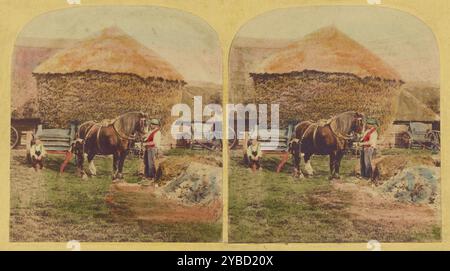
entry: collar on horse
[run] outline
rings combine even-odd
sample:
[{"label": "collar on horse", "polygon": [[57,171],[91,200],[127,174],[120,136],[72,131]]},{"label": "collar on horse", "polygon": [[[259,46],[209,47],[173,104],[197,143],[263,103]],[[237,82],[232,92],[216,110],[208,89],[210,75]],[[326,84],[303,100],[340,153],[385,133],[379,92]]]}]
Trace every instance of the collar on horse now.
[{"label": "collar on horse", "polygon": [[319,127],[324,127],[328,125],[333,134],[338,138],[345,141],[352,139],[354,137],[350,134],[346,135],[342,135],[340,132],[336,131],[333,127],[335,125],[331,124],[336,121],[336,117],[334,117],[328,120],[321,120],[317,122],[312,122],[311,120],[311,124],[310,124],[302,135],[302,137],[297,141],[301,144],[305,136],[309,131],[310,129],[314,129],[313,131],[313,135],[312,139],[314,148],[316,148],[316,137],[317,131]]},{"label": "collar on horse", "polygon": [[[94,131],[94,127],[98,127],[96,138],[97,147],[99,152],[101,153],[102,151],[99,139],[101,130],[101,128],[106,127],[112,126],[115,132],[121,139],[130,140],[134,140],[138,137],[134,135],[131,136],[127,135],[120,130],[116,125],[118,118],[115,119],[111,121],[107,120],[104,120],[100,123],[95,123],[90,127],[85,136],[85,139],[89,137],[93,132]],[[83,142],[83,153],[84,151],[85,141],[84,139]],[[143,122],[142,118],[140,121]],[[80,127],[84,125],[83,123]]]},{"label": "collar on horse", "polygon": [[334,129],[332,123],[334,123],[336,121],[336,117],[334,117],[327,122],[327,123],[330,127],[330,129],[333,133],[334,134],[339,138],[345,140],[349,140],[353,138],[354,137],[350,134],[346,135],[343,135],[339,132]]},{"label": "collar on horse", "polygon": [[[112,126],[117,135],[122,139],[129,140],[135,140],[139,137],[138,136],[134,135],[127,135],[120,130],[116,125],[117,121],[118,121],[119,117],[118,117],[112,121]],[[140,124],[142,128],[144,121],[145,123],[145,118],[141,118],[140,120]]]}]

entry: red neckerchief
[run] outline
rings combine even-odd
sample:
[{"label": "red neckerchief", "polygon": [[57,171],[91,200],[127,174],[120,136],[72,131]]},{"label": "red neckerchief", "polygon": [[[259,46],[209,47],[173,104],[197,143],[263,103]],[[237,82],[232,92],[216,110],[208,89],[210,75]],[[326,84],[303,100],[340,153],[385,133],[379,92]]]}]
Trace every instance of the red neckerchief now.
[{"label": "red neckerchief", "polygon": [[154,136],[160,129],[161,128],[156,128],[158,129],[153,130],[148,137],[147,136],[146,142],[151,143],[147,146],[151,147],[154,147],[155,145],[153,141],[154,137]]},{"label": "red neckerchief", "polygon": [[362,142],[366,142],[370,140],[370,137],[372,133],[376,131],[376,129],[377,128],[373,127],[369,130],[369,133],[368,131],[364,137],[363,136]]}]

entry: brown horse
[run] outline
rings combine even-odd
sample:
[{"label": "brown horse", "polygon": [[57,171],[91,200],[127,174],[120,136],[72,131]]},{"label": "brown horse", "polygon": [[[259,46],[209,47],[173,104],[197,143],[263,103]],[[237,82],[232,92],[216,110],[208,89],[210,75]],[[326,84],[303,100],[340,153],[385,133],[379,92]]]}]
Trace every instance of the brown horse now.
[{"label": "brown horse", "polygon": [[297,177],[303,177],[300,168],[301,153],[304,153],[305,170],[308,175],[312,175],[314,173],[310,163],[310,159],[313,154],[326,155],[330,155],[330,179],[339,179],[339,170],[342,157],[343,159],[344,151],[351,139],[355,138],[356,134],[361,133],[364,126],[364,115],[353,111],[349,111],[338,115],[323,124],[314,123],[310,121],[303,121],[295,126],[293,136],[290,142],[290,150],[293,156],[294,174]]},{"label": "brown horse", "polygon": [[96,169],[93,162],[95,155],[113,155],[113,180],[120,179],[124,179],[122,174],[124,162],[131,144],[140,138],[144,134],[147,116],[144,112],[130,112],[120,116],[113,120],[106,123],[97,123],[93,121],[89,121],[84,123],[79,126],[76,136],[74,151],[77,156],[77,167],[82,177],[87,176],[83,169],[84,157],[86,153],[89,164],[89,168],[92,175],[96,175]]}]

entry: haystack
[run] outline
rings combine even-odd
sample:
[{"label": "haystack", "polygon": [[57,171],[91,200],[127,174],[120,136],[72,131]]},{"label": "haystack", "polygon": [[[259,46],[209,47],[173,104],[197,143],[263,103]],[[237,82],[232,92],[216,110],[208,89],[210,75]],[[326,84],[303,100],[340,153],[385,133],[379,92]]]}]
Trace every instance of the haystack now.
[{"label": "haystack", "polygon": [[258,71],[251,73],[256,93],[255,97],[256,103],[280,103],[280,123],[285,124],[290,120],[311,120],[326,119],[339,113],[351,110],[355,110],[379,119],[383,128],[392,122],[396,109],[396,103],[400,88],[403,83],[397,72],[370,51],[347,36],[334,27],[326,27],[308,35],[302,39],[289,45],[279,52],[269,57],[262,62]]},{"label": "haystack", "polygon": [[129,111],[146,111],[150,116],[160,118],[165,126],[170,125],[169,118],[172,105],[180,102],[185,81],[175,68],[151,50],[145,47],[116,27],[111,27],[58,52],[34,69],[33,74],[37,81],[39,112],[40,116],[49,126],[58,127],[65,127],[69,121],[77,120],[79,121],[109,119]]}]

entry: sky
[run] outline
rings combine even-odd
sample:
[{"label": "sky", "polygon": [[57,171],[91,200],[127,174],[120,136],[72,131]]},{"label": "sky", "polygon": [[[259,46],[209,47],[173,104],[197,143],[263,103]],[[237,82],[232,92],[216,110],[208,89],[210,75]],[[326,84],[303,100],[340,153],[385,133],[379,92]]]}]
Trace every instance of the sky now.
[{"label": "sky", "polygon": [[164,59],[173,65],[183,76],[187,82],[198,81],[222,84],[222,72],[221,49],[216,32],[205,22],[201,19],[188,13],[176,10],[156,7],[82,7],[80,8],[72,8],[46,13],[35,18],[24,27],[20,34],[20,38],[75,39],[83,39],[105,28],[112,26],[118,27],[144,45],[154,51]]},{"label": "sky", "polygon": [[242,37],[272,39],[282,39],[297,40],[308,34],[317,30],[322,27],[333,25],[380,57],[400,74],[404,81],[417,82],[425,82],[439,85],[439,53],[435,37],[429,28],[415,16],[393,9],[378,7],[317,7],[280,9],[257,16],[242,26],[237,36]]}]

